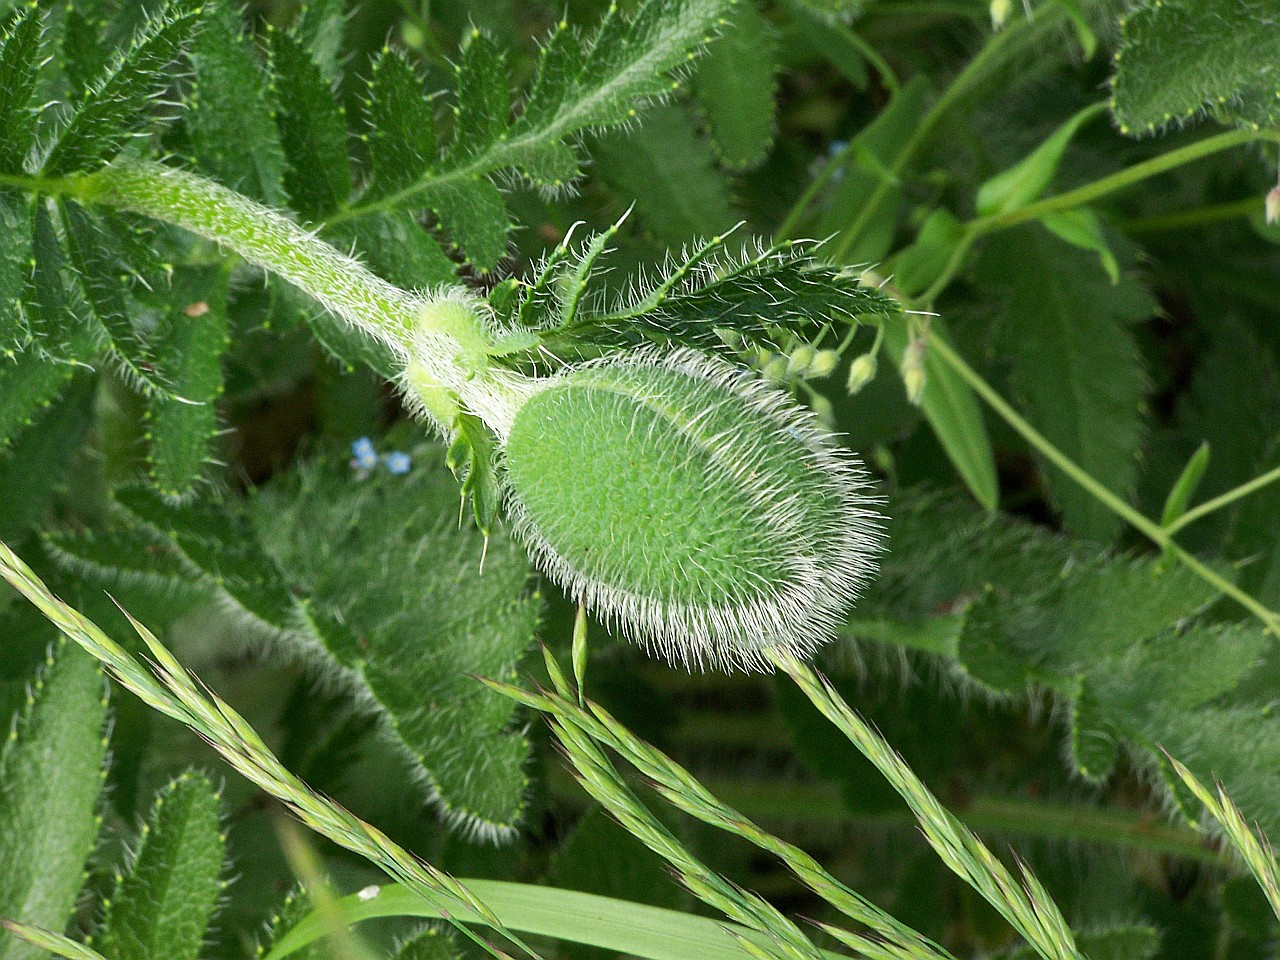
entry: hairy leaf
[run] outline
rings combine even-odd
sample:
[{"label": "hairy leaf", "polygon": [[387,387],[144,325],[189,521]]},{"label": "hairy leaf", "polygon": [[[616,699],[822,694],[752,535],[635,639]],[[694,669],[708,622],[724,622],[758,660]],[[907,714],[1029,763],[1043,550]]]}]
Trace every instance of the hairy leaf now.
[{"label": "hairy leaf", "polygon": [[1112,109],[1124,133],[1142,134],[1207,112],[1244,126],[1274,126],[1280,119],[1280,33],[1275,5],[1269,0],[1148,0],[1126,16],[1112,84]]},{"label": "hairy leaf", "polygon": [[497,188],[485,178],[459,180],[431,185],[424,195],[425,203],[436,215],[445,232],[452,240],[455,248],[483,274],[495,267],[506,252],[510,223],[505,204]]},{"label": "hairy leaf", "polygon": [[514,703],[482,688],[471,675],[513,678],[538,621],[538,602],[525,591],[530,567],[522,549],[502,534],[488,542],[471,526],[458,527],[458,486],[438,462],[439,448],[415,449],[413,470],[400,477],[381,469],[359,480],[345,463],[305,467],[258,495],[251,505],[256,529],[297,592],[304,596],[330,671],[336,669],[385,715],[387,732],[410,757],[446,820],[468,832],[492,838],[509,836],[523,811],[528,743],[511,725]]},{"label": "hairy leaf", "polygon": [[0,173],[20,173],[34,139],[36,118],[31,103],[36,85],[43,31],[43,15],[33,5],[21,12],[0,41]]},{"label": "hairy leaf", "polygon": [[229,343],[226,303],[227,270],[220,266],[180,270],[166,299],[167,324],[156,346],[157,365],[171,386],[171,393],[150,396],[147,411],[151,479],[163,494],[174,497],[188,493],[199,480],[218,429],[217,400],[223,389],[222,359]]},{"label": "hairy leaf", "polygon": [[[979,269],[982,284],[1000,299],[1003,317],[1002,340],[1012,359],[1012,384],[1031,424],[1088,473],[1122,498],[1131,495],[1136,485],[1140,444],[1144,432],[1143,401],[1147,379],[1129,323],[1148,318],[1156,308],[1144,290],[1131,278],[1114,287],[1092,257],[1031,227],[998,236],[987,249]],[[1120,522],[1107,508],[1051,464],[1043,466],[1050,496],[1070,530],[1103,542],[1114,536]]]},{"label": "hairy leaf", "polygon": [[[60,638],[31,689],[27,703],[0,755],[0,916],[58,931],[65,928],[84,878],[84,868],[98,835],[97,804],[103,780],[106,745],[103,729],[107,708],[99,663],[69,641]],[[0,937],[0,957],[4,960],[37,960],[44,953],[9,936]]]},{"label": "hairy leaf", "polygon": [[139,845],[127,870],[119,877],[94,944],[106,960],[150,960],[161,957],[171,960],[196,960],[223,886],[221,877],[225,843],[220,822],[218,797],[209,781],[201,775],[184,774],[160,791],[140,837]]},{"label": "hairy leaf", "polygon": [[394,960],[457,960],[466,955],[458,934],[453,928],[444,924],[431,924],[414,932],[399,943],[394,954]]},{"label": "hairy leaf", "polygon": [[491,40],[479,30],[472,28],[463,43],[460,62],[457,67],[457,103],[454,109],[455,126],[446,161],[452,165],[460,165],[492,148],[507,133],[509,125],[509,85],[503,56]]},{"label": "hairy leaf", "polygon": [[455,268],[432,235],[409,214],[401,212],[368,214],[338,223],[327,231],[327,235],[342,249],[355,251],[373,271],[387,280],[405,289],[433,290],[443,284],[456,283]]},{"label": "hairy leaf", "polygon": [[664,244],[674,244],[729,230],[736,221],[727,178],[715,165],[709,142],[698,133],[689,111],[678,105],[668,105],[654,109],[638,129],[601,138],[593,146],[598,172],[612,187],[615,194],[625,202],[634,202],[636,213],[647,230]]},{"label": "hairy leaf", "polygon": [[771,27],[752,2],[736,3],[731,21],[711,45],[699,66],[694,85],[699,104],[721,162],[732,170],[750,169],[762,161],[772,142],[776,123],[775,94],[776,46]]},{"label": "hairy leaf", "polygon": [[201,168],[225,185],[270,205],[279,205],[283,199],[284,154],[271,105],[267,82],[243,31],[237,4],[217,5],[206,14],[205,23],[190,49],[193,79],[185,121],[194,156]]},{"label": "hairy leaf", "polygon": [[364,109],[366,132],[364,136],[369,152],[371,175],[362,198],[368,200],[382,198],[408,186],[433,167],[437,160],[434,108],[425,91],[425,81],[413,64],[399,51],[386,50],[375,59],[371,69]]},{"label": "hairy leaf", "polygon": [[46,160],[44,170],[51,175],[88,169],[112,159],[134,137],[144,131],[152,117],[151,103],[172,81],[170,65],[191,40],[199,25],[200,9],[197,0],[176,0],[148,19],[127,49],[109,64],[105,73],[91,83],[86,98],[64,126]]},{"label": "hairy leaf", "polygon": [[25,204],[5,193],[0,193],[0,365],[28,342],[30,334],[22,306],[22,292],[30,267],[32,244],[32,221]]},{"label": "hairy leaf", "polygon": [[298,39],[284,31],[272,30],[270,34],[271,64],[277,78],[277,119],[285,159],[284,186],[294,209],[309,221],[320,221],[344,204],[351,191],[351,176],[347,151],[345,118],[324,75]]}]

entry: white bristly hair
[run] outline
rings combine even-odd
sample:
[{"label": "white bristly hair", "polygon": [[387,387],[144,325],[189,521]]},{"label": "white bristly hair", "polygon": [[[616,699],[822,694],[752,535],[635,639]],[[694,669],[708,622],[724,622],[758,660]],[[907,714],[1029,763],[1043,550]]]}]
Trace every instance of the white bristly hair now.
[{"label": "white bristly hair", "polygon": [[[548,540],[511,484],[506,489],[507,512],[538,566],[559,586],[606,624],[673,662],[690,667],[771,671],[767,651],[781,649],[805,657],[832,637],[847,610],[876,571],[876,559],[883,546],[883,531],[868,475],[858,458],[837,444],[812,413],[741,368],[686,348],[669,351],[651,349],[585,363],[540,383],[538,393],[593,370],[653,368],[680,372],[710,387],[730,392],[742,426],[702,439],[714,466],[751,496],[770,532],[768,543],[789,571],[781,581],[731,585],[731,599],[695,597],[679,602],[642,594],[589,575],[562,556]],[[800,442],[807,451],[804,464],[812,478],[783,489],[787,476],[769,461],[771,451],[759,442],[762,430]],[[822,512],[828,514],[822,524],[812,522]]]}]

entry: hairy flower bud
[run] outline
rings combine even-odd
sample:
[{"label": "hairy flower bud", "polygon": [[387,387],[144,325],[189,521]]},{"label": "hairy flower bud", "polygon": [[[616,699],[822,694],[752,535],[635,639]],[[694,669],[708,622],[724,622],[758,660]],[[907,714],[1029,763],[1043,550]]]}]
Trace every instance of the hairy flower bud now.
[{"label": "hairy flower bud", "polygon": [[737,368],[688,350],[670,354],[642,353],[599,361],[554,376],[523,402],[503,440],[508,502],[516,529],[548,576],[602,619],[671,659],[692,666],[764,668],[769,649],[805,654],[827,639],[874,570],[881,530],[861,463],[841,449],[783,394]]},{"label": "hairy flower bud", "polygon": [[877,368],[877,359],[875,353],[867,353],[859,356],[852,361],[846,385],[847,390],[850,395],[858,393],[876,376]]}]

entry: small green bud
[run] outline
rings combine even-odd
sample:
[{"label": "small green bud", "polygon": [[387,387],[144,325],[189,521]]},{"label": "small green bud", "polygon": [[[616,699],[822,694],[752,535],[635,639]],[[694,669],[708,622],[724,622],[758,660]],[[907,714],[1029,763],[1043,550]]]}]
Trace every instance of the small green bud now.
[{"label": "small green bud", "polygon": [[805,655],[828,638],[874,570],[881,532],[862,465],[815,425],[813,416],[745,371],[686,349],[666,355],[642,352],[593,362],[547,380],[517,410],[503,444],[508,501],[515,528],[547,575],[601,619],[676,662],[692,666],[766,668],[770,649]]},{"label": "small green bud", "polygon": [[1012,0],[990,0],[989,10],[993,31],[999,31],[1007,21],[1013,10],[1013,5]]},{"label": "small green bud", "polygon": [[829,375],[837,368],[839,361],[839,354],[833,350],[818,350],[809,366],[808,375],[814,378],[821,378]]},{"label": "small green bud", "polygon": [[835,421],[834,408],[828,399],[820,394],[814,394],[810,400],[810,405],[820,423],[827,429],[832,429]]},{"label": "small green bud", "polygon": [[787,360],[786,373],[790,376],[805,376],[809,371],[817,351],[811,346],[806,344],[800,346],[793,350]]},{"label": "small green bud", "polygon": [[763,366],[761,370],[762,375],[767,379],[776,382],[780,382],[785,380],[788,374],[789,364],[787,358],[780,355],[773,355]]},{"label": "small green bud", "polygon": [[850,395],[858,393],[877,375],[877,357],[873,352],[859,356],[852,361],[846,385],[847,390]]},{"label": "small green bud", "polygon": [[908,399],[911,404],[917,406],[921,404],[927,379],[924,363],[926,340],[922,337],[913,337],[904,354],[901,366],[901,375]]}]

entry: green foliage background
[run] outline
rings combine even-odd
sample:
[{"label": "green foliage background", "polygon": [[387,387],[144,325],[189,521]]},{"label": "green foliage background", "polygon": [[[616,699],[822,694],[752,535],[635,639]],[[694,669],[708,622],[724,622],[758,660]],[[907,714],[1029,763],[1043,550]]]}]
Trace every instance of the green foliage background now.
[{"label": "green foliage background", "polygon": [[[131,156],[161,156],[292,214],[391,282],[421,291],[460,279],[486,292],[498,311],[554,332],[570,295],[581,333],[556,345],[585,354],[658,340],[732,352],[806,401],[872,465],[884,494],[890,546],[881,575],[817,664],[939,797],[1001,855],[1010,846],[1035,869],[1092,958],[1271,957],[1278,923],[1229,853],[1193,829],[1202,807],[1173,773],[1172,756],[1206,782],[1219,778],[1250,819],[1280,835],[1280,650],[1260,619],[1222,593],[1227,582],[1273,612],[1280,607],[1280,485],[1265,486],[1176,530],[1208,577],[1157,545],[981,400],[944,351],[955,351],[1030,427],[1120,500],[1165,523],[1280,466],[1280,232],[1262,216],[1276,166],[1280,5],[1272,0],[1059,0],[1014,7],[997,33],[986,0],[662,0],[625,4],[530,0],[196,3],[0,3],[0,534],[66,599],[135,647],[113,596],[257,728],[293,773],[452,875],[547,884],[703,913],[647,850],[572,783],[541,720],[474,680],[479,675],[528,687],[545,679],[534,644],[567,653],[574,610],[536,575],[501,523],[486,537],[464,516],[443,446],[427,441],[386,385],[391,361],[289,288],[180,231],[71,197],[31,200],[31,184]],[[0,598],[0,715],[15,717],[0,759],[0,913],[78,935],[108,959],[244,957],[325,902],[319,875],[345,894],[382,878],[367,862],[322,841],[291,849],[281,806],[223,767],[192,734],[122,693],[105,702],[99,671],[9,591]],[[809,852],[837,878],[958,956],[1029,956],[1008,923],[936,860],[900,798],[785,679],[675,672],[593,626],[589,692],[633,731],[671,754],[728,803]],[[745,842],[664,809],[662,824],[705,864],[793,916],[832,920],[833,910]],[[455,930],[380,920],[300,955],[470,956]],[[830,238],[817,256],[889,280],[880,296],[815,265],[799,237]],[[350,461],[352,441],[368,436],[379,454],[408,453],[410,472]],[[843,388],[852,361],[875,346],[880,372],[857,393]],[[467,485],[483,523],[492,484],[475,458]],[[819,332],[835,368],[818,372],[795,358]],[[872,320],[890,294],[910,299],[912,319]],[[602,951],[546,941],[544,956],[587,957]],[[691,261],[712,264],[696,281],[663,286]],[[0,960],[40,953],[0,935]],[[913,362],[926,374],[917,398],[903,388]],[[751,238],[784,240],[778,253],[760,253]],[[614,306],[629,290],[645,316]],[[575,299],[595,269],[596,298]]]}]

